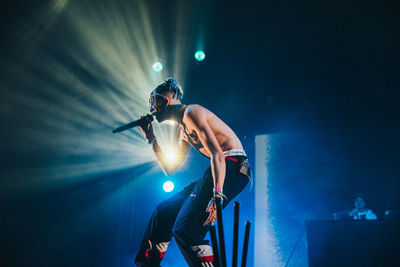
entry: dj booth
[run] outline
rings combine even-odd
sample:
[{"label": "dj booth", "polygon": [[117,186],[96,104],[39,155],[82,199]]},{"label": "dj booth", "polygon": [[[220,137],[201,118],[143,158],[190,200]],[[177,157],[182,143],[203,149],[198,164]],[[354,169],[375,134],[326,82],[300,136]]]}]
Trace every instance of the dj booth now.
[{"label": "dj booth", "polygon": [[306,221],[308,254],[309,267],[346,266],[400,266],[400,220],[375,220],[373,221]]}]

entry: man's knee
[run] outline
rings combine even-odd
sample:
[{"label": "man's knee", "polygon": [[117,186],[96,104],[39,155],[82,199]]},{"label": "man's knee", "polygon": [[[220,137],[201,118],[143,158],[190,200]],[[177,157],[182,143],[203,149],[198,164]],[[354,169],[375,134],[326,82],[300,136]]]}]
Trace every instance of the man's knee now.
[{"label": "man's knee", "polygon": [[172,233],[175,239],[182,241],[197,244],[198,240],[203,240],[210,228],[210,226],[204,226],[201,224],[194,222],[190,220],[179,220],[177,221],[176,221],[172,228]]},{"label": "man's knee", "polygon": [[202,243],[208,244],[204,239],[205,236],[207,232],[205,228],[204,229],[200,229],[192,225],[185,224],[185,225],[176,226],[175,224],[172,230],[172,233],[176,241],[180,243],[185,246],[190,246],[200,244],[204,244]]},{"label": "man's knee", "polygon": [[175,224],[172,230],[172,233],[175,239],[178,240],[184,239],[185,230],[181,229],[182,228],[176,227]]},{"label": "man's knee", "polygon": [[182,244],[186,245],[190,245],[193,241],[197,239],[201,239],[201,237],[197,235],[195,231],[186,225],[179,225],[175,224],[172,229],[172,233],[176,241]]}]

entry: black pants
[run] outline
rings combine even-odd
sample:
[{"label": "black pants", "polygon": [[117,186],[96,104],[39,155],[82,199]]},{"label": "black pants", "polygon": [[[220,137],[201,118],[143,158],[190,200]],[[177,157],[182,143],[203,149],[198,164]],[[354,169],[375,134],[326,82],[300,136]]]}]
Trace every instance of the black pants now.
[{"label": "black pants", "polygon": [[[154,211],[147,226],[145,233],[135,260],[136,266],[159,266],[173,235],[185,259],[189,266],[213,266],[213,253],[208,241],[204,240],[204,238],[211,226],[202,226],[210,214],[206,212],[207,204],[212,197],[213,179],[210,166],[208,167],[203,176],[203,177],[193,182],[172,197],[160,203]],[[228,199],[223,201],[223,208],[244,189],[249,180],[248,176],[239,172],[240,163],[246,157],[240,156],[226,158],[226,175],[223,190]]]}]

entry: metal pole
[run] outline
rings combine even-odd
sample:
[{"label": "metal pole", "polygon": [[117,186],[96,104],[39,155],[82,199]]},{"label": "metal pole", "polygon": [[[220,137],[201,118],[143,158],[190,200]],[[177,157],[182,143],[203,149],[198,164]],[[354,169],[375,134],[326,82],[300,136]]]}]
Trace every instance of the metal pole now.
[{"label": "metal pole", "polygon": [[245,230],[245,234],[243,248],[242,256],[241,267],[246,267],[247,261],[247,257],[248,247],[250,231],[251,222],[247,220]]},{"label": "metal pole", "polygon": [[227,267],[226,259],[225,244],[223,226],[222,207],[222,198],[218,197],[219,198],[216,198],[217,217],[218,223],[218,228],[219,246],[219,250],[221,257],[221,267]]},{"label": "metal pole", "polygon": [[237,267],[238,255],[238,236],[239,220],[239,216],[240,202],[236,201],[234,204],[234,219],[233,238],[233,242],[232,263],[232,267]]},{"label": "metal pole", "polygon": [[214,261],[215,267],[220,267],[220,258],[218,250],[218,245],[216,231],[215,226],[211,226],[210,232],[212,245],[214,257]]}]

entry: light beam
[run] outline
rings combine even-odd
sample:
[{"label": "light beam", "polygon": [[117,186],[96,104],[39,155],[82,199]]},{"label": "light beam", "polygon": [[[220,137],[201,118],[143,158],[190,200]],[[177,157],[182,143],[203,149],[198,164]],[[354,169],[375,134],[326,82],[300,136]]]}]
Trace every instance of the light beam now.
[{"label": "light beam", "polygon": [[[5,93],[0,99],[0,118],[9,126],[4,131],[5,136],[18,136],[19,143],[2,144],[2,151],[16,158],[19,162],[10,165],[1,173],[8,177],[21,177],[17,179],[2,179],[0,187],[1,193],[10,197],[29,192],[48,191],[61,186],[89,180],[98,174],[124,169],[151,162],[158,168],[153,153],[138,129],[133,129],[117,135],[111,135],[111,129],[136,119],[140,116],[148,113],[148,98],[151,91],[167,77],[173,76],[184,84],[183,70],[186,57],[190,58],[188,49],[173,49],[167,53],[166,48],[166,40],[159,34],[162,17],[170,14],[153,15],[152,2],[142,0],[134,1],[78,1],[54,0],[51,5],[43,5],[31,12],[35,20],[22,23],[17,30],[17,47],[2,60],[2,73],[1,86]],[[176,140],[176,125],[154,123],[154,129],[161,146],[173,145]],[[173,61],[165,65],[162,73],[153,72],[152,65],[156,59],[165,59],[168,53]],[[175,47],[185,47],[182,42],[187,40],[177,37]],[[182,28],[176,36],[189,36],[186,28]],[[27,38],[27,36],[36,36],[39,31],[42,38]],[[183,4],[184,8],[188,8],[188,4]],[[186,19],[182,14],[179,18]]]}]

